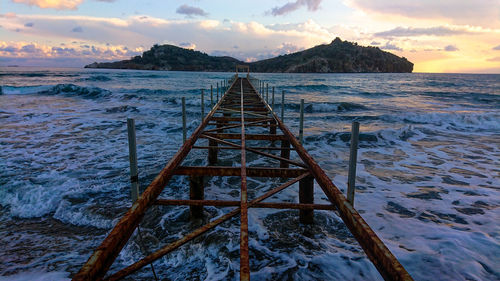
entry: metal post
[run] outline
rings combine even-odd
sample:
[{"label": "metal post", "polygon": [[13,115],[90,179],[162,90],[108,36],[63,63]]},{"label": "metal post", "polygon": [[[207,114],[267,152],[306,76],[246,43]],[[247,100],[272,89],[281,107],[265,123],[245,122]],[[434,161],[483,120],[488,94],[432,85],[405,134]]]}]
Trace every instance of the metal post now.
[{"label": "metal post", "polygon": [[[290,159],[290,142],[287,140],[282,140],[281,143],[281,157],[286,159]],[[280,160],[280,168],[289,168],[289,162],[284,161]]]},{"label": "metal post", "polygon": [[202,88],[201,93],[201,122],[203,122],[204,116],[204,91]]},{"label": "metal post", "polygon": [[186,112],[185,101],[185,97],[182,97],[182,116],[183,134],[183,143],[187,142],[186,141],[187,130],[186,125]]},{"label": "metal post", "polygon": [[208,159],[208,164],[209,166],[213,166],[216,165],[218,156],[217,158],[218,151],[217,147],[218,145],[217,141],[213,140],[214,139],[209,139]]},{"label": "metal post", "polygon": [[270,104],[269,103],[269,92],[268,89],[269,91],[269,86],[267,82],[266,85],[266,103]]},{"label": "metal post", "polygon": [[304,112],[304,99],[301,99],[300,104],[300,112],[299,129],[299,141],[302,145],[303,143],[303,130]]},{"label": "metal post", "polygon": [[359,122],[354,121],[352,124],[351,138],[350,151],[349,163],[348,180],[347,200],[349,201],[352,206],[354,206],[355,184],[356,173],[357,151],[358,147],[359,129]]},{"label": "metal post", "polygon": [[139,195],[138,167],[137,160],[136,144],[135,123],[134,119],[128,118],[127,121],[128,138],[129,148],[130,173],[131,189],[131,197],[133,204],[138,199]]},{"label": "metal post", "polygon": [[211,85],[210,88],[210,100],[211,108],[212,108],[214,104],[213,101],[213,85]]},{"label": "metal post", "polygon": [[283,89],[282,94],[281,109],[281,120],[284,124],[284,115],[285,99],[285,92]]},{"label": "metal post", "polygon": [[[191,176],[189,177],[190,189],[190,199],[193,200],[204,200],[204,189],[203,185],[204,177],[202,176]],[[191,218],[202,218],[203,216],[203,206],[190,206],[190,214]]]},{"label": "metal post", "polygon": [[272,90],[272,108],[271,108],[274,113],[275,99],[275,88],[273,85]]},{"label": "metal post", "polygon": [[[299,181],[299,203],[304,204],[314,204],[314,178],[310,176],[306,177]],[[299,221],[304,224],[313,224],[314,212],[312,208],[310,209],[299,209]]]}]

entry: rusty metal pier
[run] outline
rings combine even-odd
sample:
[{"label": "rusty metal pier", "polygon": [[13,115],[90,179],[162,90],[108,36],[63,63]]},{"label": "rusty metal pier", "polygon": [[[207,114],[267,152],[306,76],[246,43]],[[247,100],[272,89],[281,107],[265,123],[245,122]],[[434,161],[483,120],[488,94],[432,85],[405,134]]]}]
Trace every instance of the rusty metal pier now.
[{"label": "rusty metal pier", "polygon": [[[250,280],[250,269],[248,235],[248,208],[261,208],[298,209],[301,223],[313,223],[314,210],[336,210],[346,225],[385,280],[412,280],[410,275],[359,214],[285,125],[255,86],[248,73],[243,76],[238,72],[229,81],[228,89],[205,117],[199,126],[120,220],[72,280],[119,280],[137,271],[233,217],[240,216],[240,280]],[[180,205],[189,206],[191,218],[203,217],[203,206],[235,207],[233,210],[215,219],[136,262],[114,273],[107,272],[144,217],[147,210],[155,205]],[[204,200],[204,177],[241,177],[240,201]],[[189,176],[190,189],[189,200],[158,198],[172,177],[178,175]],[[247,177],[270,177],[283,179],[280,184],[252,200],[248,200]],[[265,199],[299,182],[299,203],[267,203]],[[183,161],[193,149],[207,151],[207,166],[182,166]],[[247,165],[247,153],[270,159],[274,166],[256,167]],[[222,150],[236,152],[235,165],[225,166],[219,165],[218,156]],[[319,185],[332,204],[314,204],[314,180]],[[301,160],[290,160],[290,154],[293,150]],[[208,139],[208,145],[201,145],[202,139]]]}]

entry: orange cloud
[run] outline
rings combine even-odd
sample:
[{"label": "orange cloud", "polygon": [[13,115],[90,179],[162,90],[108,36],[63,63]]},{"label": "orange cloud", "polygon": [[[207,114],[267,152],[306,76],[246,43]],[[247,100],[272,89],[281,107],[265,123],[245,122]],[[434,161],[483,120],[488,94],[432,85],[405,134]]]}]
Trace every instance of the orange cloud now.
[{"label": "orange cloud", "polygon": [[13,2],[26,4],[32,6],[37,6],[44,9],[47,8],[51,8],[61,10],[74,10],[84,1],[82,0],[13,0]]}]

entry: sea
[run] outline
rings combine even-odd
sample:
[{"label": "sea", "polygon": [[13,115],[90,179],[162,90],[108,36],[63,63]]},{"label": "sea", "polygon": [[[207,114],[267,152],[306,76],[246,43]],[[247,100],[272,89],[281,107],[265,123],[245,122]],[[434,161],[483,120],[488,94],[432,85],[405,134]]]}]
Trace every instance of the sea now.
[{"label": "sea", "polygon": [[[407,73],[403,74],[251,74],[269,84],[269,99],[275,93],[275,110],[281,111],[281,93],[285,92],[285,124],[298,136],[300,99],[304,99],[304,146],[342,192],[346,193],[351,125],[354,120],[361,124],[354,206],[415,280],[500,280],[500,75]],[[0,73],[0,280],[70,280],[131,205],[126,118],[135,118],[140,185],[143,191],[183,144],[181,98],[186,97],[188,137],[199,125],[201,118],[201,89],[205,94],[205,114],[210,110],[210,85],[214,90],[235,73],[221,73],[50,68],[1,67]],[[299,224],[297,210],[249,209],[249,242],[252,280],[383,280],[335,211],[315,211],[314,225]],[[155,262],[153,267],[162,280],[239,280],[239,221],[236,217]],[[135,232],[109,271],[115,272],[207,222],[230,211],[231,207],[205,207],[205,221],[189,220],[189,208],[181,207],[152,207],[141,226],[142,240]],[[205,199],[239,200],[239,179],[211,178],[205,184]],[[189,199],[189,182],[185,176],[175,176],[164,189],[161,198]],[[279,184],[281,179],[250,178],[249,197],[254,198]],[[270,198],[267,202],[298,202],[298,184]],[[182,165],[205,165],[207,160],[202,150],[193,150]],[[150,266],[125,280],[154,280]],[[327,198],[315,182],[315,203],[328,204]],[[267,160],[249,155],[248,166],[262,166]],[[220,160],[228,156],[222,150]]]}]

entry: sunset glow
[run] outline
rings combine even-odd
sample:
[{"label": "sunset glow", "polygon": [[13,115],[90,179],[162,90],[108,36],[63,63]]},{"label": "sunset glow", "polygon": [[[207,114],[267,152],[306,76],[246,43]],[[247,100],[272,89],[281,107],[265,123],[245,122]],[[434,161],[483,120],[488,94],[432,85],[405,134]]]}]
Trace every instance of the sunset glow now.
[{"label": "sunset glow", "polygon": [[460,0],[432,1],[389,1],[347,0],[323,1],[319,0],[241,1],[229,8],[226,1],[156,1],[150,4],[129,0],[1,0],[0,17],[0,65],[72,66],[79,67],[91,62],[127,59],[140,54],[155,44],[171,44],[187,48],[192,48],[213,55],[228,55],[246,61],[253,61],[302,50],[320,44],[329,43],[336,37],[367,46],[374,46],[407,58],[415,64],[414,72],[451,72],[500,73],[500,0],[473,1]]}]

